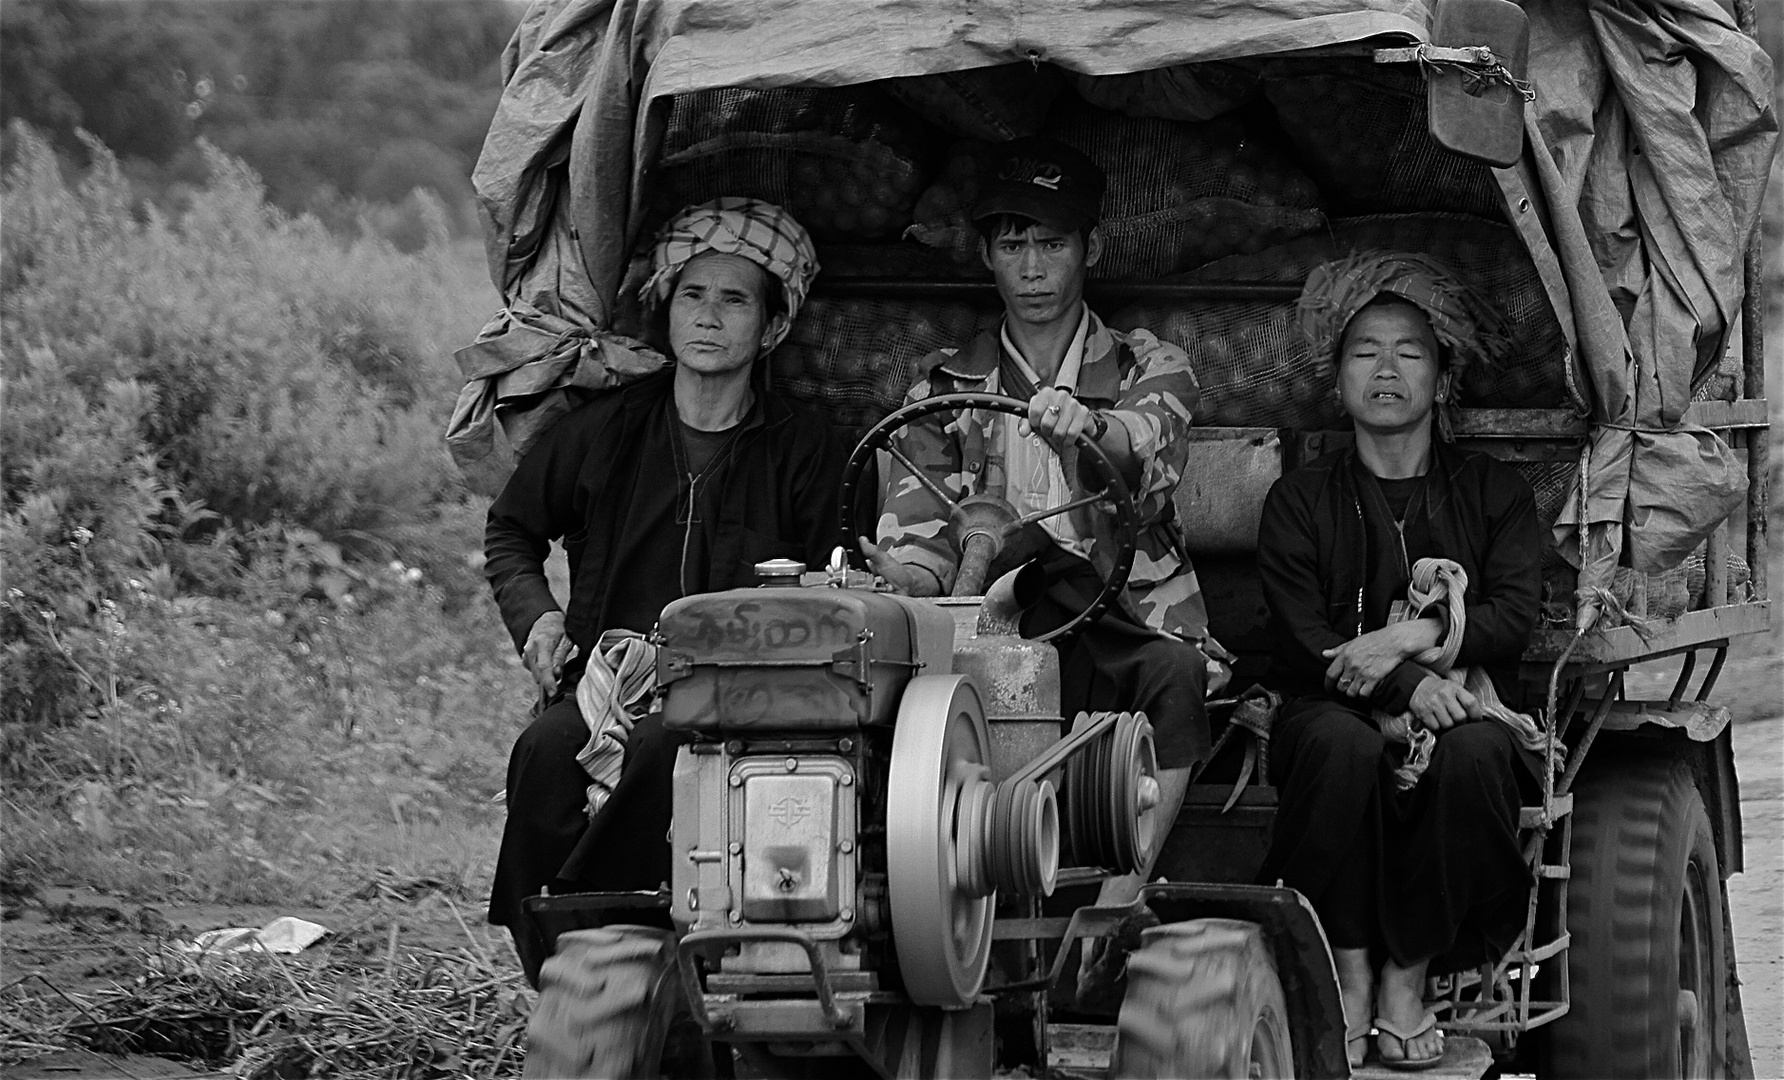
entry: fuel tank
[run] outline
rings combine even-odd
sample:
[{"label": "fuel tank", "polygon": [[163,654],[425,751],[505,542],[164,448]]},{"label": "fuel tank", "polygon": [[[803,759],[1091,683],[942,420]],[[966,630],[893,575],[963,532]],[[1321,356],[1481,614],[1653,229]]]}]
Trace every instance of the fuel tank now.
[{"label": "fuel tank", "polygon": [[731,590],[682,598],[665,608],[659,620],[658,682],[664,692],[663,723],[672,730],[831,730],[893,723],[902,690],[915,673],[944,674],[952,672],[954,619],[929,601],[876,592],[828,587],[766,587]]}]

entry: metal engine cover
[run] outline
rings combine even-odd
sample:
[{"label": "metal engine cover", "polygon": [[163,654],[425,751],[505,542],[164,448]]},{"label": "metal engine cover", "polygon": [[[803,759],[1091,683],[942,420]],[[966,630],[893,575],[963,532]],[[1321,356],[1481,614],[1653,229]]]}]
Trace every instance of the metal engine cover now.
[{"label": "metal engine cover", "polygon": [[837,920],[853,905],[855,811],[852,771],[847,763],[837,758],[788,758],[783,761],[755,757],[738,762],[730,775],[743,782],[732,787],[732,825],[735,841],[741,845],[741,909],[746,923],[819,923]]},{"label": "metal engine cover", "polygon": [[903,688],[918,669],[929,675],[951,671],[954,620],[931,602],[861,590],[814,587],[739,589],[687,597],[665,607],[659,621],[658,681],[664,692],[664,727],[686,731],[835,729],[892,723]]}]

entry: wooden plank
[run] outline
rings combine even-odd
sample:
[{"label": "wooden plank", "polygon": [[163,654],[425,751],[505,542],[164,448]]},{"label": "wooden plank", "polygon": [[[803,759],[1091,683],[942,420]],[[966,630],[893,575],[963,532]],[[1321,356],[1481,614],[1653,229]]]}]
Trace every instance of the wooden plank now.
[{"label": "wooden plank", "polygon": [[1565,441],[1552,439],[1519,437],[1486,437],[1472,435],[1456,437],[1456,445],[1462,448],[1484,452],[1501,461],[1552,462],[1560,461],[1577,462],[1583,444],[1581,440],[1570,439]]},{"label": "wooden plank", "polygon": [[[1674,620],[1657,620],[1651,637],[1645,642],[1633,627],[1623,626],[1589,633],[1568,658],[1572,665],[1612,667],[1660,657],[1712,642],[1770,629],[1769,601],[1758,601],[1687,612]],[[1539,629],[1532,637],[1524,655],[1525,665],[1546,665],[1557,659],[1574,634],[1564,626]],[[1546,669],[1532,674],[1546,682]]]},{"label": "wooden plank", "polygon": [[1458,439],[1465,437],[1490,438],[1516,438],[1583,439],[1588,433],[1587,421],[1571,410],[1565,409],[1460,408],[1451,411],[1453,430]]},{"label": "wooden plank", "polygon": [[1769,425],[1769,404],[1765,398],[1746,398],[1734,401],[1698,401],[1690,404],[1683,418],[1685,422],[1698,424],[1711,429],[1764,428]]},{"label": "wooden plank", "polygon": [[1445,1053],[1442,1061],[1434,1066],[1428,1066],[1415,1073],[1392,1069],[1381,1063],[1377,1057],[1371,1056],[1369,1062],[1351,1073],[1354,1080],[1404,1080],[1408,1075],[1446,1080],[1477,1080],[1486,1074],[1493,1064],[1491,1052],[1485,1042],[1477,1038],[1463,1035],[1447,1035],[1445,1039]]},{"label": "wooden plank", "polygon": [[1106,1070],[1109,1066],[1115,1040],[1115,1027],[1103,1025],[1071,1024],[1047,1024],[1048,1054],[1048,1065],[1051,1069]]},{"label": "wooden plank", "polygon": [[[1461,408],[1452,410],[1453,431],[1459,439],[1465,437],[1500,439],[1584,439],[1590,432],[1589,422],[1570,409],[1538,408]],[[1730,401],[1698,401],[1688,405],[1683,421],[1714,429],[1767,427],[1769,420],[1768,403],[1764,398]]]},{"label": "wooden plank", "polygon": [[[1546,823],[1541,806],[1520,807],[1519,829],[1532,829]],[[1546,822],[1550,824],[1572,811],[1573,805],[1573,794],[1569,792],[1556,796],[1553,802],[1552,811]]]}]

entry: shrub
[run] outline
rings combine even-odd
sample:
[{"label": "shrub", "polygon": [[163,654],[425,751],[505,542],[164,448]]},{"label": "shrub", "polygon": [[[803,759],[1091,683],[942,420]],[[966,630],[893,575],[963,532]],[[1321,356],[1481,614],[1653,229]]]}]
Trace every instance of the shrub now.
[{"label": "shrub", "polygon": [[139,206],[110,153],[89,139],[91,166],[69,177],[42,137],[15,126],[13,163],[0,187],[8,212],[0,227],[0,362],[6,423],[0,425],[0,685],[0,774],[7,786],[8,871],[76,876],[99,884],[247,899],[318,891],[352,873],[355,860],[412,858],[429,847],[365,832],[366,823],[487,830],[522,681],[473,567],[482,509],[453,472],[439,437],[459,381],[448,351],[472,336],[491,298],[459,265],[479,253],[450,244],[439,204],[415,197],[421,240],[407,255],[370,232],[349,242],[271,207],[251,170],[207,146],[208,177],[178,214]]}]

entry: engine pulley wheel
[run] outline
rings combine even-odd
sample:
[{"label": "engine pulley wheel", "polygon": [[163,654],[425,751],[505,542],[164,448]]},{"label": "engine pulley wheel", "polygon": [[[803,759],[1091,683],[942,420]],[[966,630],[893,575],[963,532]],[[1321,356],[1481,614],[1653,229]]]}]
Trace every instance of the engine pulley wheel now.
[{"label": "engine pulley wheel", "polygon": [[998,892],[1023,897],[1050,895],[1056,882],[1060,858],[1059,816],[1055,789],[1050,781],[1012,777],[998,784],[992,803],[990,847],[992,854],[992,880]]},{"label": "engine pulley wheel", "polygon": [[967,821],[983,818],[982,791],[990,758],[990,740],[979,695],[971,680],[956,674],[912,678],[901,699],[893,737],[887,820],[888,897],[893,941],[908,996],[915,1004],[956,1009],[971,1006],[982,985],[990,953],[994,898],[974,891],[983,885],[960,870],[966,864],[985,865],[984,828],[961,830],[963,809]]},{"label": "engine pulley wheel", "polygon": [[[1144,713],[1121,713],[1112,727],[1071,758],[1065,770],[1067,828],[1075,857],[1080,864],[1103,867],[1118,873],[1131,873],[1145,866],[1162,831],[1159,826],[1157,765],[1150,724]],[[1076,731],[1106,715],[1081,713],[1073,725]]]},{"label": "engine pulley wheel", "polygon": [[990,769],[982,766],[975,770],[968,770],[955,801],[955,861],[958,886],[965,894],[974,897],[990,896],[996,889],[992,865],[992,847],[988,839],[992,836],[993,805],[997,786],[990,781]]},{"label": "engine pulley wheel", "polygon": [[[1107,764],[1108,749],[1112,739],[1112,731],[1105,731],[1067,761],[1064,773],[1067,831],[1077,863],[1088,866],[1113,867],[1116,858],[1113,847],[1112,825],[1109,820],[1110,794],[1106,789],[1110,774]],[[1081,713],[1074,719],[1073,732],[1078,731],[1099,719],[1101,714]]]},{"label": "engine pulley wheel", "polygon": [[1122,714],[1112,732],[1110,760],[1113,786],[1117,792],[1113,804],[1114,847],[1124,861],[1122,872],[1127,873],[1142,869],[1150,862],[1156,844],[1165,830],[1160,828],[1160,792],[1155,748],[1151,725],[1144,713]]}]

